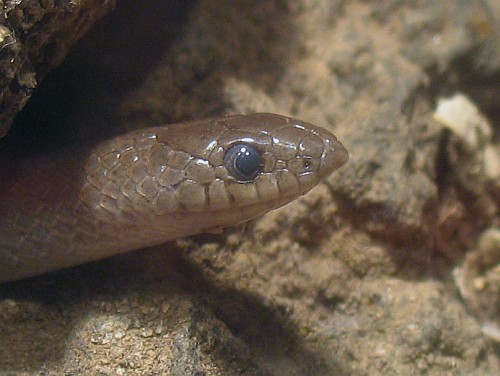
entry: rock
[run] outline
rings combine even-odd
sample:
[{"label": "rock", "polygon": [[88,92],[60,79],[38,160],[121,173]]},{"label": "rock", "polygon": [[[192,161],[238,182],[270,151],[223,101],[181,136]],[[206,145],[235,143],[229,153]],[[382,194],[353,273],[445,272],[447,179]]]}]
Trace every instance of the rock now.
[{"label": "rock", "polygon": [[14,117],[25,105],[34,90],[50,70],[58,66],[65,58],[69,50],[89,29],[96,21],[108,13],[114,6],[115,0],[52,1],[30,0],[5,0],[0,2],[2,10],[0,26],[0,70],[2,74],[0,78],[0,138],[4,136],[9,129]]}]

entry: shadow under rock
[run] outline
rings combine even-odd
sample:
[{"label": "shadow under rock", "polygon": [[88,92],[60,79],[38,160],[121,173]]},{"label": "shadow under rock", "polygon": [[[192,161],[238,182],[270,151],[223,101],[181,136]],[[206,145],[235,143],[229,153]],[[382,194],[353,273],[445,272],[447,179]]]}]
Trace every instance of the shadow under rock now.
[{"label": "shadow under rock", "polygon": [[17,145],[17,149],[35,151],[57,150],[68,144],[80,144],[92,140],[105,138],[122,131],[119,126],[120,104],[130,91],[141,83],[175,39],[182,33],[184,25],[194,2],[171,2],[121,0],[114,11],[96,23],[89,33],[75,45],[63,63],[47,75],[34,92],[28,103],[17,116],[9,133],[8,142]]}]

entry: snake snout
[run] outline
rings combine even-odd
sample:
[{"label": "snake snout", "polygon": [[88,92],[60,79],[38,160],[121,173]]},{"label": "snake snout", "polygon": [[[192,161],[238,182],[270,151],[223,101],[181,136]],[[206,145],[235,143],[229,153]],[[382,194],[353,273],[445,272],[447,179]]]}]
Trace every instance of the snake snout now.
[{"label": "snake snout", "polygon": [[335,171],[341,167],[348,161],[349,157],[347,150],[337,138],[331,134],[327,135],[329,136],[324,136],[325,147],[324,152],[322,158],[322,164],[320,174],[322,175],[321,178],[325,178]]}]

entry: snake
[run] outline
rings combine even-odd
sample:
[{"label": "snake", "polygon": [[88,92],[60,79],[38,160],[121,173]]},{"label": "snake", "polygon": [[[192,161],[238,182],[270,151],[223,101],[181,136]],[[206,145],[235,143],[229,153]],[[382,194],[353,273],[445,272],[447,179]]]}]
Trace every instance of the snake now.
[{"label": "snake", "polygon": [[0,164],[0,282],[13,281],[109,257],[118,254],[161,244],[179,238],[202,233],[220,233],[223,228],[247,221],[279,207],[303,195],[348,161],[348,152],[332,133],[322,128],[294,118],[270,113],[257,113],[189,121],[135,130],[92,145],[60,151],[2,157]]}]

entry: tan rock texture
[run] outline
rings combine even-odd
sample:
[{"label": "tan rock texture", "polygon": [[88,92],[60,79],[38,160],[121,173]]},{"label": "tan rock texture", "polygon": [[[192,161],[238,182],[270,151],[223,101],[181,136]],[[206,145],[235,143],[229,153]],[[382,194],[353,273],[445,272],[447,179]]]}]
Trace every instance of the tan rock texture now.
[{"label": "tan rock texture", "polygon": [[[114,11],[91,29],[62,64],[39,86],[3,141],[22,140],[28,150],[33,142],[55,148],[63,142],[78,142],[145,126],[222,114],[267,111],[296,116],[333,130],[350,151],[350,161],[344,168],[306,196],[281,209],[218,236],[203,235],[33,279],[0,286],[0,374],[17,375],[417,375],[500,375],[498,344],[491,335],[499,321],[500,268],[497,253],[499,180],[463,169],[469,166],[460,139],[432,117],[438,99],[459,92],[467,94],[481,109],[495,130],[488,147],[498,151],[500,56],[500,9],[494,2],[446,0],[380,1],[303,0],[235,1],[203,0],[195,2],[120,0]],[[0,52],[14,59],[21,50],[26,63],[1,61],[3,100],[1,128],[6,131],[10,120],[40,81],[37,75],[58,64],[70,46],[110,4],[104,1],[4,1],[3,11],[11,20],[0,29],[5,44]],[[14,16],[17,4],[35,4],[69,21],[59,23],[47,16]],[[82,7],[72,16],[64,12],[68,4],[85,4],[89,19],[81,21]],[[26,25],[21,45],[17,29]],[[39,14],[26,5],[22,14]],[[463,285],[457,286],[457,271],[461,273]]]}]

